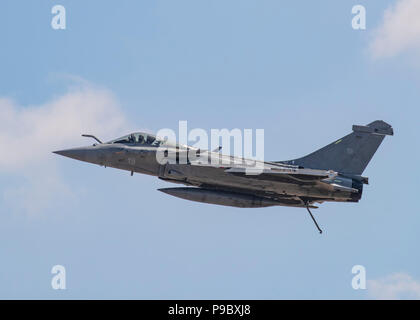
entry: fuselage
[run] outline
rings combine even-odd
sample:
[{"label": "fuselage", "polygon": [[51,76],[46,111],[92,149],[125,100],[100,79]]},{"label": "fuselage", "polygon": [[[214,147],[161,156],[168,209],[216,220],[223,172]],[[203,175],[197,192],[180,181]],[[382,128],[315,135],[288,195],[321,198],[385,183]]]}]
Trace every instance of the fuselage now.
[{"label": "fuselage", "polygon": [[[297,197],[319,202],[328,201],[359,201],[361,194],[362,184],[358,185],[359,193],[350,192],[336,189],[331,187],[331,182],[325,183],[321,181],[293,180],[288,176],[271,177],[264,174],[249,175],[226,172],[228,166],[224,163],[219,165],[209,165],[210,159],[228,157],[232,162],[245,160],[241,158],[229,157],[216,152],[202,151],[197,158],[197,149],[185,146],[172,145],[164,146],[142,145],[126,143],[112,143],[96,144],[92,146],[56,151],[56,153],[75,159],[106,167],[110,167],[128,171],[132,173],[140,173],[154,176],[169,182],[210,189],[256,195],[280,200],[286,204],[294,205],[293,198]],[[173,157],[168,157],[166,162],[158,161],[157,153],[162,152],[162,148],[166,148]],[[281,168],[286,165],[263,162],[263,166],[277,166]],[[350,187],[354,187],[354,183],[350,181]],[[298,167],[292,170],[300,170]],[[193,163],[190,158],[194,158]],[[349,179],[344,177],[340,179]]]}]

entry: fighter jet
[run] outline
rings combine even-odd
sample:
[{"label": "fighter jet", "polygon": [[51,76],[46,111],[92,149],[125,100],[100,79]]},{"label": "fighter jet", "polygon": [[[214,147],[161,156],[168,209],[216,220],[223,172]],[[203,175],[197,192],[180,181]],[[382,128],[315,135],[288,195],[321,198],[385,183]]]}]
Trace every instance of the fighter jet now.
[{"label": "fighter jet", "polygon": [[[187,187],[163,188],[158,190],[167,194],[184,199],[204,203],[244,208],[253,208],[275,206],[285,206],[306,208],[320,233],[323,233],[309,208],[318,208],[315,204],[327,201],[340,202],[358,202],[361,198],[364,184],[368,184],[368,178],[361,175],[386,135],[393,135],[393,128],[384,121],[378,120],[365,126],[353,125],[351,133],[306,156],[296,159],[284,161],[258,161],[225,155],[220,152],[220,148],[209,151],[169,141],[148,133],[138,132],[104,143],[95,136],[83,134],[82,136],[94,138],[98,142],[90,146],[69,149],[53,152],[60,155],[106,167],[110,167],[129,171],[131,175],[139,173],[155,176],[164,181],[185,185]],[[257,166],[258,172],[252,172]]]}]

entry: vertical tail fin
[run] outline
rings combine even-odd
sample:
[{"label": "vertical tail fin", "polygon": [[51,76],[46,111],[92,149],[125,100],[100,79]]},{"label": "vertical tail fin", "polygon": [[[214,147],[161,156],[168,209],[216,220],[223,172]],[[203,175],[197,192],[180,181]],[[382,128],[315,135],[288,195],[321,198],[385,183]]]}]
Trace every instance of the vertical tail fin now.
[{"label": "vertical tail fin", "polygon": [[352,133],[308,155],[301,158],[288,161],[286,163],[298,165],[309,168],[331,170],[343,173],[361,175],[386,135],[393,135],[393,131],[392,126],[383,121],[377,120],[365,126],[354,125]]}]

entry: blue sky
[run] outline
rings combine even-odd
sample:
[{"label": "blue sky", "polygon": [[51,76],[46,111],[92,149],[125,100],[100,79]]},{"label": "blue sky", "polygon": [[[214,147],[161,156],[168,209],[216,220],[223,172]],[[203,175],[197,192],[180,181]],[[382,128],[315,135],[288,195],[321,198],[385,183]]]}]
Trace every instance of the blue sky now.
[{"label": "blue sky", "polygon": [[[416,167],[419,161],[420,40],[416,33],[405,32],[420,27],[401,14],[419,9],[413,0],[365,1],[252,1],[248,0],[214,1],[63,1],[2,1],[0,13],[0,147],[3,151],[0,165],[0,298],[100,298],[291,299],[362,299],[378,297],[378,285],[392,297],[403,297],[406,292],[394,292],[393,275],[404,275],[406,289],[420,297],[420,262],[417,245],[420,219],[417,201],[420,175]],[[87,164],[53,155],[50,151],[90,143],[79,135],[88,131],[106,140],[139,129],[178,128],[178,120],[187,120],[190,128],[265,129],[265,159],[270,160],[291,159],[311,152],[350,132],[352,124],[366,124],[377,119],[385,120],[394,126],[395,136],[387,137],[364,173],[371,180],[358,204],[324,203],[315,213],[325,233],[318,235],[306,210],[283,207],[244,209],[206,205],[169,197],[155,190],[169,185],[155,178]],[[51,267],[58,264],[66,266],[67,290],[51,289]],[[351,268],[358,264],[366,266],[368,290],[353,290]],[[353,30],[351,9],[354,4],[364,4],[367,12],[366,30]],[[55,3],[66,7],[67,30],[53,30],[51,8]],[[392,13],[384,21],[384,11]]]}]

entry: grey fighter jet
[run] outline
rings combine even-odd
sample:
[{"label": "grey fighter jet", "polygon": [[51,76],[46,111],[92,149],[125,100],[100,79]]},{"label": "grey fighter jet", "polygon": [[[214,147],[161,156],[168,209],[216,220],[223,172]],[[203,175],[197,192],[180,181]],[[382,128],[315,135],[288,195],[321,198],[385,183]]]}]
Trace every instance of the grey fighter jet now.
[{"label": "grey fighter jet", "polygon": [[[245,208],[252,208],[274,206],[285,206],[306,208],[318,229],[322,233],[309,208],[318,208],[314,205],[325,201],[344,202],[358,202],[362,197],[363,184],[368,184],[368,178],[361,175],[386,135],[393,135],[393,128],[383,121],[377,120],[365,126],[353,125],[353,132],[306,156],[297,159],[285,161],[267,161],[261,162],[224,155],[220,152],[220,148],[210,151],[170,142],[148,133],[138,132],[104,143],[92,135],[82,135],[93,138],[98,142],[91,146],[55,151],[54,153],[78,160],[129,171],[132,176],[134,172],[156,176],[165,181],[184,185],[188,187],[163,188],[158,190],[167,194],[187,200],[213,204]],[[252,172],[258,166],[258,172]]]}]

